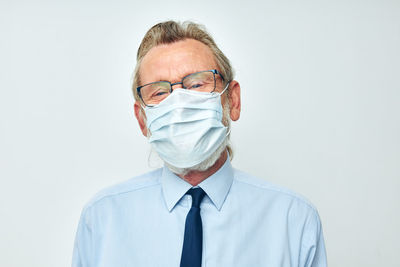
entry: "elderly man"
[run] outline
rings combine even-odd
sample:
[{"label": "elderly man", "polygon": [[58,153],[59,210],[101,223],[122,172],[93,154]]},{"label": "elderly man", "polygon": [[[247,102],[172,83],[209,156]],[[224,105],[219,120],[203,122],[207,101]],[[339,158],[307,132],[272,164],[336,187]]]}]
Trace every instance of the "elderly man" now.
[{"label": "elderly man", "polygon": [[72,266],[98,267],[103,266],[113,267],[132,266],[149,267],[153,266],[212,267],[239,266],[243,267],[326,266],[326,257],[322,229],[317,211],[310,203],[294,193],[232,168],[230,161],[233,155],[229,144],[230,122],[239,119],[241,107],[239,83],[234,80],[230,62],[217,46],[210,35],[198,24],[168,21],[153,26],[144,37],[138,51],[133,90],[136,101],[134,106],[135,114],[141,130],[164,163],[164,167],[103,190],[94,197],[84,208],[77,231]]}]

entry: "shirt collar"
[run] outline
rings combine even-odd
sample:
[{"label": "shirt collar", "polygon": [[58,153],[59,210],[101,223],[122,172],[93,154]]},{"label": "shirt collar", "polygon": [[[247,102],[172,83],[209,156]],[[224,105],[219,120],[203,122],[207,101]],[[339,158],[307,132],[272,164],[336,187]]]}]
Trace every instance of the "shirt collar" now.
[{"label": "shirt collar", "polygon": [[[231,186],[233,179],[233,169],[230,162],[229,155],[226,161],[220,169],[212,175],[207,178],[198,185],[198,186],[202,188],[206,193],[218,210],[220,210],[225,200]],[[165,165],[163,168],[161,181],[163,193],[166,204],[169,211],[171,211],[188,190],[193,187],[192,185],[169,170]]]}]

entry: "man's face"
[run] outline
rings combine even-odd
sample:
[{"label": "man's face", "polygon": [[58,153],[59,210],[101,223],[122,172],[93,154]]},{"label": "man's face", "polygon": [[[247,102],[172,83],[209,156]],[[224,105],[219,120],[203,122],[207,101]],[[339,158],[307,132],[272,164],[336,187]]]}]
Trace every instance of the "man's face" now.
[{"label": "man's face", "polygon": [[[195,72],[214,69],[218,69],[213,55],[211,51],[207,46],[200,42],[192,39],[187,39],[185,40],[170,44],[156,46],[149,51],[143,58],[140,69],[141,84],[145,84],[157,81],[169,81],[172,83],[179,82],[187,75]],[[232,81],[229,90],[233,89],[236,92],[232,92],[231,95],[236,95],[233,105],[235,116],[232,117],[232,110],[230,115],[232,120],[236,120],[239,118],[240,110],[240,87],[236,81]],[[135,103],[135,113],[142,131],[145,136],[147,135],[147,129],[144,121],[143,114],[139,111],[140,107],[139,103]],[[221,99],[223,105],[227,99],[226,94],[224,94]],[[224,88],[217,88],[216,91],[220,91]],[[176,85],[173,89],[180,87],[180,85]],[[231,111],[232,109],[232,102],[231,104]]]}]

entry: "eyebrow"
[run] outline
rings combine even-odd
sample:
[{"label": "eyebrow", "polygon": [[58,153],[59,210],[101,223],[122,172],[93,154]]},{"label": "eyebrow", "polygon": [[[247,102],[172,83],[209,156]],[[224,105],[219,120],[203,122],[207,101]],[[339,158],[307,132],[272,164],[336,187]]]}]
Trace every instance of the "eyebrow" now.
[{"label": "eyebrow", "polygon": [[192,71],[188,71],[183,73],[185,74],[181,76],[178,80],[174,81],[170,81],[166,79],[158,79],[155,81],[153,82],[167,81],[171,83],[177,82],[181,82],[183,78],[191,74],[199,72],[206,71],[214,69],[215,68],[211,68],[211,69],[202,70]]}]

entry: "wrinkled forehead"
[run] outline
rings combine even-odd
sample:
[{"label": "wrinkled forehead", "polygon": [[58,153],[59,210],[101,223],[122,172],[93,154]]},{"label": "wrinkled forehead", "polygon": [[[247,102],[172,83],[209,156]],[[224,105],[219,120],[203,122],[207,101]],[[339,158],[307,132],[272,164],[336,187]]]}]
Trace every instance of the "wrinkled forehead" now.
[{"label": "wrinkled forehead", "polygon": [[165,44],[154,47],[143,57],[140,68],[141,84],[164,80],[166,81],[175,82],[180,81],[185,76],[194,72],[213,69],[217,68],[213,53],[209,47],[198,41],[191,39],[184,40],[169,44]]}]

